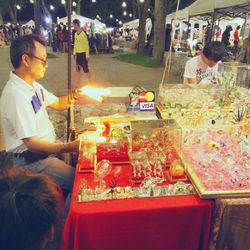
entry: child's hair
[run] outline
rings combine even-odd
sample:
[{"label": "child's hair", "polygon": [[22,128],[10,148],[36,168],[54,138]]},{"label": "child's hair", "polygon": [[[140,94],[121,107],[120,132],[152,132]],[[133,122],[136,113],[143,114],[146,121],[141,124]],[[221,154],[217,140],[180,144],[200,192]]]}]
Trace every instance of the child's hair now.
[{"label": "child's hair", "polygon": [[35,250],[42,249],[46,244],[52,240],[53,236],[53,230],[59,228],[58,226],[60,221],[59,198],[56,185],[53,183],[49,177],[43,174],[36,174],[17,168],[13,168],[6,173],[0,173],[0,248],[4,250]]},{"label": "child's hair", "polygon": [[216,62],[221,61],[225,53],[225,48],[224,44],[218,41],[213,41],[206,44],[203,50],[203,53],[207,58]]}]

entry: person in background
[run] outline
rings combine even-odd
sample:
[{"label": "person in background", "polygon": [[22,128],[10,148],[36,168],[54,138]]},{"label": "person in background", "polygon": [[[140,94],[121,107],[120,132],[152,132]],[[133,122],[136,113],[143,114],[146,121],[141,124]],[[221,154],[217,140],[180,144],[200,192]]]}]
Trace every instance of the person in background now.
[{"label": "person in background", "polygon": [[47,55],[45,42],[35,35],[27,35],[21,36],[13,41],[10,48],[10,57],[14,69],[10,74],[9,79],[2,92],[0,103],[0,111],[6,151],[13,153],[13,162],[14,166],[23,166],[34,172],[42,172],[48,174],[64,190],[65,194],[71,193],[74,177],[75,169],[55,156],[58,154],[78,151],[79,145],[79,141],[74,141],[66,143],[56,142],[56,138],[54,128],[49,119],[47,111],[47,107],[57,110],[63,110],[68,109],[70,105],[68,96],[57,97],[35,81],[43,77],[48,67]]},{"label": "person in background", "polygon": [[[171,25],[167,25],[165,32],[165,51],[169,51],[170,49],[171,43],[172,29]],[[172,47],[172,51],[174,51],[173,49]]]},{"label": "person in background", "polygon": [[7,172],[0,174],[0,245],[2,250],[32,250],[59,249],[61,236],[61,220],[60,197],[56,186],[49,177],[43,174],[34,174],[26,170],[19,168],[15,168],[15,170],[11,169]]},{"label": "person in background", "polygon": [[231,25],[227,25],[229,26],[226,26],[226,28],[222,35],[222,41],[220,41],[224,44],[225,48],[231,47],[230,46],[230,36],[231,36],[230,32],[233,30]]},{"label": "person in background", "polygon": [[60,52],[62,52],[63,45],[62,36],[63,36],[62,33],[62,29],[60,24],[58,24],[56,30],[57,43],[57,47]]},{"label": "person in background", "polygon": [[250,61],[250,40],[249,38],[245,38],[243,41],[242,48],[241,48],[239,53],[236,58],[237,61],[243,63],[248,63],[249,65]]},{"label": "person in background", "polygon": [[73,22],[73,26],[74,30],[76,30],[74,37],[74,43],[73,54],[76,58],[76,63],[77,81],[77,85],[82,84],[81,77],[81,68],[85,74],[86,74],[88,83],[92,82],[91,81],[91,75],[90,73],[88,64],[90,56],[90,51],[88,39],[86,32],[80,27],[80,22],[78,19],[74,19]]},{"label": "person in background", "polygon": [[62,34],[62,45],[63,43],[62,49],[63,54],[64,52],[68,52],[68,31],[66,25],[63,25]]},{"label": "person in background", "polygon": [[52,39],[52,46],[53,52],[57,52],[58,49],[57,38],[55,26],[54,22],[52,25],[51,31]]},{"label": "person in background", "polygon": [[236,28],[236,30],[234,32],[234,49],[237,50],[238,49],[239,39],[239,31],[241,27],[239,24]]},{"label": "person in background", "polygon": [[3,26],[0,26],[0,46],[5,45],[5,37],[3,29]]},{"label": "person in background", "polygon": [[185,66],[184,77],[184,83],[196,84],[203,83],[201,84],[206,84],[213,83],[216,78],[218,66],[218,62],[222,59],[225,52],[225,46],[220,42],[216,41],[212,41],[212,42],[206,44],[203,50],[202,54],[194,57],[188,61],[187,62]]}]

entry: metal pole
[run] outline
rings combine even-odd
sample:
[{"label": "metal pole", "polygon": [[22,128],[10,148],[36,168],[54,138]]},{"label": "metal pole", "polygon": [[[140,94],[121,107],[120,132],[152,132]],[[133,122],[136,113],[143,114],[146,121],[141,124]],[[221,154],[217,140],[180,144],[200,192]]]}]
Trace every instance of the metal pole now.
[{"label": "metal pole", "polygon": [[217,13],[215,12],[218,10],[214,9],[214,11],[211,17],[211,25],[209,35],[208,42],[212,41],[214,37],[214,25],[216,18],[217,14],[216,16]]},{"label": "metal pole", "polygon": [[40,7],[41,5],[40,0],[35,0],[34,8],[35,22],[35,30],[37,35],[40,35],[40,31],[41,17],[41,12],[40,14],[41,10]]},{"label": "metal pole", "polygon": [[[71,22],[72,4],[72,0],[68,0],[67,3],[68,24],[68,56],[67,60],[68,76],[68,94],[69,98],[70,98],[72,90],[71,89],[72,85],[71,87]],[[74,115],[72,114],[72,108],[73,108],[71,103],[70,109],[68,111],[67,128],[67,137],[69,140],[70,136],[70,132],[71,120],[74,118],[70,116]]]}]

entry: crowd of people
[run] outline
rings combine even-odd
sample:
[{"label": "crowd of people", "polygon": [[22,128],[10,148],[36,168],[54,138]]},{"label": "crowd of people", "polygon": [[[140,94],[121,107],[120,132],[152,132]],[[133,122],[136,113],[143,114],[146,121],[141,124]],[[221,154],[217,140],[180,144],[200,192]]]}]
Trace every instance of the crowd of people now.
[{"label": "crowd of people", "polygon": [[[225,46],[227,52],[227,56],[230,60],[234,59],[242,63],[249,63],[250,61],[250,36],[241,39],[239,33],[240,35],[240,31],[241,27],[239,24],[234,31],[231,25],[228,25],[222,35],[222,42]],[[232,44],[231,40],[232,35],[231,33],[233,30],[233,44]]]},{"label": "crowd of people", "polygon": [[15,26],[11,25],[0,25],[0,46],[9,45],[10,45],[12,41],[16,38],[20,36],[31,34],[35,32],[34,27],[33,27],[26,25],[19,25]]}]

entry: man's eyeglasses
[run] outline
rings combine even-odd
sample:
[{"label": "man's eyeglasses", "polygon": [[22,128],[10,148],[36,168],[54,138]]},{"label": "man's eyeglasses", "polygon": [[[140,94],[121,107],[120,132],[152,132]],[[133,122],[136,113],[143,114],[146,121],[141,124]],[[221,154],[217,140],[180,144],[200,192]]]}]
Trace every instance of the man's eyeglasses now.
[{"label": "man's eyeglasses", "polygon": [[29,57],[34,58],[38,60],[42,63],[43,66],[46,66],[48,64],[48,60],[46,59],[40,58],[30,53],[26,53]]}]

